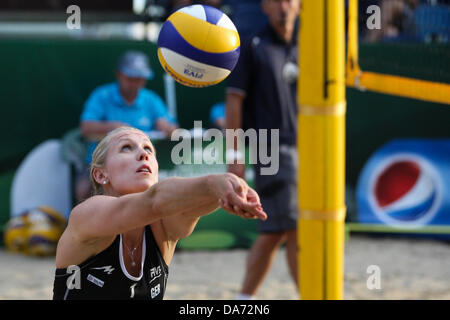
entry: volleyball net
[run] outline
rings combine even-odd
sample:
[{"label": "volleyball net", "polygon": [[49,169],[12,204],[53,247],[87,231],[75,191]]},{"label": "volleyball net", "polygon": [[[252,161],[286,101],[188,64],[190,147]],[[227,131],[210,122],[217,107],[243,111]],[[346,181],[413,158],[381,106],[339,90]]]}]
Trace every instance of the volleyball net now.
[{"label": "volleyball net", "polygon": [[348,0],[347,7],[347,41],[346,84],[350,87],[437,103],[450,104],[450,0]]}]

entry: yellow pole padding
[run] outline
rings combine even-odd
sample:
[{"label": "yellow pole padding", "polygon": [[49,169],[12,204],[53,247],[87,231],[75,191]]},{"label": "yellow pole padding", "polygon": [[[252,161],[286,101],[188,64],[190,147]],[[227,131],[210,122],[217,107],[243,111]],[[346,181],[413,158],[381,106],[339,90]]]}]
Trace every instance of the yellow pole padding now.
[{"label": "yellow pole padding", "polygon": [[298,82],[299,100],[298,131],[299,169],[298,177],[299,207],[298,237],[299,247],[299,288],[302,299],[343,299],[344,230],[345,210],[345,124],[346,103],[345,98],[345,36],[344,1],[336,0],[302,0],[302,9],[300,13],[299,52],[300,77]]}]

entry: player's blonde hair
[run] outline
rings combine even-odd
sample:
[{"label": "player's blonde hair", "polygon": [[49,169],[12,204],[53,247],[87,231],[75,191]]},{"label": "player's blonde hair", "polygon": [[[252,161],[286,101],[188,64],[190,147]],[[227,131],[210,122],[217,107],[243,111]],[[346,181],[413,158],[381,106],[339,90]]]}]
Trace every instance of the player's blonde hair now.
[{"label": "player's blonde hair", "polygon": [[93,153],[92,158],[90,169],[90,178],[94,191],[94,195],[104,194],[104,190],[102,185],[95,180],[93,173],[96,168],[105,168],[106,158],[107,154],[112,141],[117,135],[124,132],[131,131],[137,132],[145,135],[145,133],[140,130],[133,127],[126,126],[122,126],[109,132],[98,144]]}]

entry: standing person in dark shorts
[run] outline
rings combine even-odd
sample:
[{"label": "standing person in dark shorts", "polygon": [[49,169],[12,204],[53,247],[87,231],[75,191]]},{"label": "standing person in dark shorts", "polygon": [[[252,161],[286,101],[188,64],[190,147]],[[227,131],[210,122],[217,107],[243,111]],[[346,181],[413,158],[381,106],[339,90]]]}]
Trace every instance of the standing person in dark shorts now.
[{"label": "standing person in dark shorts", "polygon": [[246,218],[259,218],[264,220],[267,216],[261,206],[257,193],[241,179],[229,173],[190,178],[171,177],[158,182],[158,164],[154,147],[147,135],[138,129],[127,127],[120,127],[107,134],[98,145],[93,154],[90,175],[96,195],[77,205],[71,212],[68,225],[59,241],[56,254],[56,266],[53,299],[163,299],[168,275],[168,269],[178,240],[188,236],[194,229],[200,217],[215,211],[219,206],[228,212]]},{"label": "standing person in dark shorts", "polygon": [[[269,24],[266,28],[242,42],[240,58],[237,65],[229,77],[226,98],[226,129],[279,129],[279,141],[272,141],[268,143],[279,143],[279,171],[273,175],[261,175],[262,163],[255,164],[255,188],[268,215],[268,219],[258,225],[259,236],[253,244],[248,257],[246,273],[243,285],[237,299],[252,299],[269,271],[278,248],[286,242],[287,261],[292,278],[297,284],[297,218],[298,214],[297,203],[297,152],[296,148],[297,122],[297,86],[298,70],[297,19],[300,9],[300,0],[261,0],[263,12],[268,16]],[[240,153],[237,149],[232,159],[236,161],[228,166],[228,171],[244,179],[246,166],[238,163]]]}]

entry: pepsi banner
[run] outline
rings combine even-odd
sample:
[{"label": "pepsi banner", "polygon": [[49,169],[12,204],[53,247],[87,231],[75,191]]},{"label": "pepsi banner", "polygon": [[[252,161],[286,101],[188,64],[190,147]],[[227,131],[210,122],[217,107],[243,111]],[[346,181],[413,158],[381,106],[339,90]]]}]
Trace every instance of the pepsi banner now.
[{"label": "pepsi banner", "polygon": [[403,228],[407,227],[416,228],[427,225],[450,225],[450,140],[402,139],[389,142],[384,145],[372,155],[363,168],[357,183],[356,194],[358,223],[384,224]]}]

